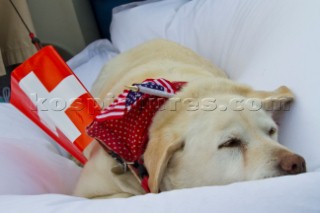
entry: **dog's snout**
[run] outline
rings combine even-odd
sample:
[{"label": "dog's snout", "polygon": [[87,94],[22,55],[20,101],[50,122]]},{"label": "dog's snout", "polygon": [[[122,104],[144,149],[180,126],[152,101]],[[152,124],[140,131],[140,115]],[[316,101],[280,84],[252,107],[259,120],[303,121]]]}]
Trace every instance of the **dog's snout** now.
[{"label": "dog's snout", "polygon": [[304,158],[298,155],[294,154],[287,154],[282,157],[280,161],[280,168],[285,172],[288,174],[297,174],[306,172],[306,164]]}]

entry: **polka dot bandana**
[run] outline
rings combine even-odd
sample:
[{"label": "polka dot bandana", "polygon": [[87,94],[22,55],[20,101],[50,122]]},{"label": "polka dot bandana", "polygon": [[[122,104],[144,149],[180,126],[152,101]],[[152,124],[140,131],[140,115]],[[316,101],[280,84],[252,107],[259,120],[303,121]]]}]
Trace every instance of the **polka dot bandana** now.
[{"label": "polka dot bandana", "polygon": [[[148,140],[148,130],[154,116],[160,108],[169,98],[166,98],[137,91],[124,90],[110,106],[103,110],[101,112],[96,118],[91,125],[87,127],[87,131],[88,135],[98,140],[106,146],[106,148],[114,152],[128,162],[134,162],[140,159],[141,155],[144,153]],[[167,93],[177,93],[186,82],[171,82],[164,79],[148,79],[138,85],[146,87],[150,90],[155,90]]]}]

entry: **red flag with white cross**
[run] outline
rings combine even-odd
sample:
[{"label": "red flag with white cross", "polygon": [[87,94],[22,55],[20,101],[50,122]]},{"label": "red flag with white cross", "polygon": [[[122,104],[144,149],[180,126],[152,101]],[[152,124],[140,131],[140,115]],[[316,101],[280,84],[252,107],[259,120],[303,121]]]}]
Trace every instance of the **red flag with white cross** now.
[{"label": "red flag with white cross", "polygon": [[93,120],[100,111],[100,107],[91,95],[81,83],[57,52],[51,46],[47,46],[27,60],[13,71],[11,78],[11,95],[10,102],[43,130],[77,159],[83,164],[87,161],[82,152],[85,148],[93,139],[87,135],[85,129]]}]

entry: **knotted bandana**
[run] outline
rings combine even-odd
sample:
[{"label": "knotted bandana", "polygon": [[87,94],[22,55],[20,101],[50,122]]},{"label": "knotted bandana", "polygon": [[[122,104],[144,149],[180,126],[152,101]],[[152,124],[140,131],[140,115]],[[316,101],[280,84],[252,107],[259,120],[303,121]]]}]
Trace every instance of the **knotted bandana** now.
[{"label": "knotted bandana", "polygon": [[134,86],[139,86],[140,88],[144,88],[148,91],[154,90],[153,94],[149,94],[138,91],[124,90],[110,106],[100,112],[102,114],[97,115],[93,123],[87,127],[87,131],[88,135],[100,141],[108,149],[114,152],[127,162],[134,162],[139,160],[144,152],[148,141],[148,130],[154,116],[160,108],[169,98],[160,97],[156,95],[158,90],[161,93],[174,94],[181,89],[185,82],[171,82],[164,79],[148,79],[139,84],[134,84]]}]

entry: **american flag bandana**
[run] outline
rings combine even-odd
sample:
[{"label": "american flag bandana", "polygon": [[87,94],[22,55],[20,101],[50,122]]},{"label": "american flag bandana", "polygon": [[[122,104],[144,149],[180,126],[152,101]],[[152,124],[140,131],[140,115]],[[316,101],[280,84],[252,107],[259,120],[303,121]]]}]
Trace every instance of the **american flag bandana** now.
[{"label": "american flag bandana", "polygon": [[124,90],[122,94],[120,94],[110,106],[103,110],[87,128],[88,135],[96,139],[108,149],[114,152],[127,162],[135,162],[142,159],[141,157],[145,150],[148,140],[148,130],[153,118],[155,114],[168,99],[172,95],[181,89],[185,82],[171,82],[164,79],[148,79],[139,84],[133,84],[140,90],[138,91]]}]

